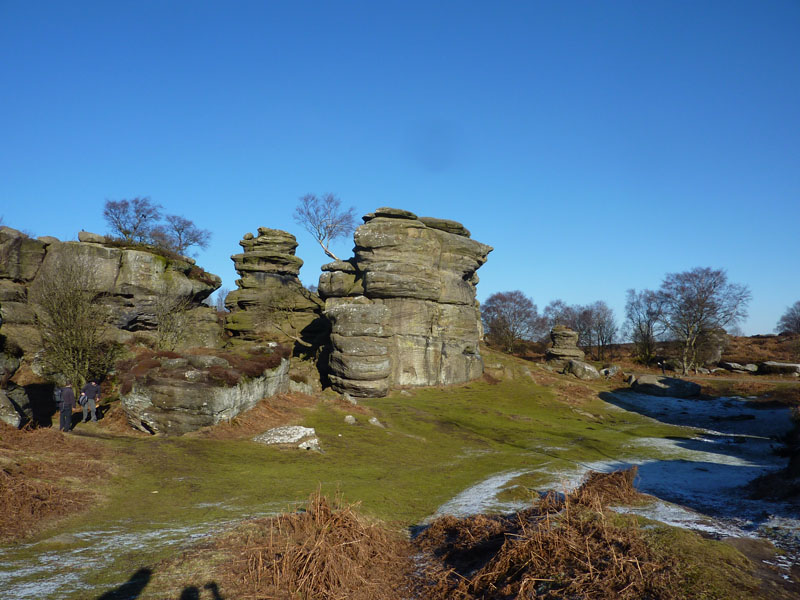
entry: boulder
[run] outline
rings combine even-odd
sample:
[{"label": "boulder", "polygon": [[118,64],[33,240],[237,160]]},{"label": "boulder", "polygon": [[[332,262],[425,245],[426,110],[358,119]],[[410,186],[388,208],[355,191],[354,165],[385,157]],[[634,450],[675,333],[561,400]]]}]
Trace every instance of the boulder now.
[{"label": "boulder", "polygon": [[263,398],[287,392],[289,361],[283,358],[278,367],[267,370],[259,377],[250,378],[232,387],[223,387],[213,384],[203,372],[191,367],[186,369],[182,378],[152,376],[141,382],[136,382],[129,393],[122,395],[121,403],[128,421],[134,428],[150,433],[181,434],[232,419],[239,414],[251,408]]},{"label": "boulder", "polygon": [[30,400],[24,388],[11,383],[6,389],[0,389],[0,420],[14,427],[19,427],[25,422],[33,418],[33,412]]},{"label": "boulder", "polygon": [[800,374],[800,364],[794,363],[787,363],[772,361],[766,361],[758,365],[758,374]]},{"label": "boulder", "polygon": [[552,345],[546,352],[545,357],[546,362],[552,367],[556,369],[563,369],[572,360],[582,361],[586,355],[577,345],[578,337],[578,333],[562,325],[557,325],[552,329],[550,334]]},{"label": "boulder", "polygon": [[620,368],[615,365],[611,366],[600,370],[600,374],[607,379],[614,377],[619,371],[620,373]]},{"label": "boulder", "polygon": [[255,442],[269,445],[290,446],[305,450],[309,450],[320,451],[319,441],[313,428],[298,426],[282,426],[267,431],[252,438]]},{"label": "boulder", "polygon": [[81,242],[102,244],[106,242],[106,236],[81,230],[78,235],[78,240]]},{"label": "boulder", "polygon": [[26,282],[31,280],[37,273],[44,259],[46,244],[38,240],[32,239],[25,234],[12,228],[3,226],[0,230],[0,279],[7,279],[18,282]]},{"label": "boulder", "polygon": [[363,397],[384,396],[393,386],[447,385],[467,381],[480,376],[484,370],[479,348],[481,333],[480,316],[476,301],[477,269],[484,264],[492,248],[471,239],[465,227],[454,221],[417,216],[406,210],[383,207],[363,217],[364,223],[354,233],[355,255],[350,260],[325,264],[319,283],[319,295],[325,302],[325,316],[330,324],[333,350],[329,356],[330,381],[337,391]]},{"label": "boulder", "polygon": [[10,379],[18,369],[20,365],[20,361],[17,357],[5,352],[0,352],[0,388],[5,387],[6,382]]},{"label": "boulder", "polygon": [[727,361],[722,361],[717,364],[722,368],[731,371],[740,371],[744,370],[742,365],[738,363]]},{"label": "boulder", "polygon": [[637,392],[650,395],[667,397],[684,398],[694,397],[700,394],[701,386],[696,383],[676,378],[646,374],[640,375],[632,382],[632,389]]},{"label": "boulder", "polygon": [[564,369],[564,374],[571,374],[582,380],[594,380],[600,378],[600,374],[595,367],[587,363],[573,359],[568,362]]},{"label": "boulder", "polygon": [[19,428],[23,421],[22,416],[16,408],[14,404],[7,395],[6,390],[0,388],[0,422],[3,422],[15,428]]}]

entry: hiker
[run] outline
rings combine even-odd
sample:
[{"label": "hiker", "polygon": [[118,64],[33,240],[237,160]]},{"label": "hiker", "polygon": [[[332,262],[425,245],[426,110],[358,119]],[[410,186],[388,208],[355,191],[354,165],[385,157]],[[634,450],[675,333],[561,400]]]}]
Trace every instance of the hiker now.
[{"label": "hiker", "polygon": [[68,382],[64,387],[54,389],[54,399],[56,399],[60,412],[60,431],[65,432],[69,432],[72,424],[72,411],[75,406],[75,398],[71,383]]},{"label": "hiker", "polygon": [[93,422],[97,422],[96,413],[96,405],[100,398],[100,387],[94,379],[85,384],[81,391],[79,402],[81,406],[83,415],[82,422],[87,422],[87,404],[91,415],[91,419]]}]

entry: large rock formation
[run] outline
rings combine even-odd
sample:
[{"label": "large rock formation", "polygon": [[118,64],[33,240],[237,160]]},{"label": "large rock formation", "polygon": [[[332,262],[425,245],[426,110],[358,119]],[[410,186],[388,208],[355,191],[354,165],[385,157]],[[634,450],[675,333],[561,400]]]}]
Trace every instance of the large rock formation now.
[{"label": "large rock formation", "polygon": [[545,358],[548,364],[557,369],[564,369],[572,360],[583,361],[585,354],[577,345],[578,339],[578,333],[567,327],[562,325],[556,325],[551,331],[552,347],[546,351]]},{"label": "large rock formation", "polygon": [[[155,363],[150,373],[134,380],[129,391],[122,395],[122,407],[131,426],[144,432],[177,435],[232,419],[252,407],[263,398],[288,391],[289,381],[289,361],[285,358],[280,359],[278,366],[263,371],[260,375],[253,377],[240,377],[232,363],[219,356],[194,356],[184,358],[170,358],[152,359]],[[234,373],[239,380],[235,385],[226,385],[218,378],[226,377]]]},{"label": "large rock formation", "polygon": [[213,310],[200,303],[222,284],[220,278],[197,267],[192,259],[184,257],[165,257],[151,248],[132,249],[118,246],[95,234],[81,233],[79,242],[62,242],[52,237],[33,238],[8,227],[0,227],[0,319],[5,350],[23,358],[28,365],[41,345],[35,322],[35,308],[30,301],[30,289],[38,285],[46,286],[48,274],[58,270],[61,264],[81,264],[91,276],[89,280],[103,303],[108,307],[112,326],[111,333],[119,341],[130,340],[136,331],[145,337],[156,328],[160,306],[166,304],[178,306],[186,314],[183,342],[187,345],[217,345],[222,334]]},{"label": "large rock formation", "polygon": [[323,303],[318,296],[305,288],[297,277],[304,262],[294,254],[298,245],[295,236],[284,231],[259,227],[257,237],[248,232],[239,243],[243,248],[243,253],[231,256],[240,279],[236,281],[238,288],[227,295],[225,303],[230,312],[226,319],[225,328],[234,341],[242,340],[251,341],[267,337],[300,340],[313,344],[326,330],[321,315]]},{"label": "large rock formation", "polygon": [[355,256],[347,261],[338,261],[324,266],[319,285],[319,294],[325,301],[325,314],[331,325],[330,379],[335,389],[357,396],[381,397],[394,386],[417,386],[460,383],[480,376],[484,370],[479,348],[481,334],[480,315],[476,300],[477,269],[485,263],[491,247],[470,239],[470,231],[454,221],[417,216],[405,210],[381,208],[363,218],[365,223],[355,231]]}]

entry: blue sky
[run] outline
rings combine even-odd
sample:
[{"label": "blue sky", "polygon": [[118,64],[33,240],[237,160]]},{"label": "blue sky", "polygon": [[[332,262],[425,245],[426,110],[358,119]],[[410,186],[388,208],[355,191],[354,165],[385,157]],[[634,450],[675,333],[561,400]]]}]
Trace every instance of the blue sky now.
[{"label": "blue sky", "polygon": [[[101,212],[105,201],[144,196],[214,232],[211,246],[198,254],[198,263],[235,289],[232,255],[243,234],[263,226],[288,230],[298,237],[304,284],[316,283],[325,255],[291,218],[299,196],[332,191],[360,214],[388,205],[464,223],[478,240],[496,248],[479,274],[478,297],[520,288],[542,308],[557,297],[571,304],[606,300],[622,321],[626,289],[657,288],[665,274],[702,266],[726,269],[731,281],[748,285],[754,296],[744,333],[769,333],[786,307],[800,299],[800,1],[373,2],[0,1],[0,211],[5,224],[35,234],[75,240],[79,229],[107,233]],[[350,256],[350,240],[333,247],[340,256]]]}]

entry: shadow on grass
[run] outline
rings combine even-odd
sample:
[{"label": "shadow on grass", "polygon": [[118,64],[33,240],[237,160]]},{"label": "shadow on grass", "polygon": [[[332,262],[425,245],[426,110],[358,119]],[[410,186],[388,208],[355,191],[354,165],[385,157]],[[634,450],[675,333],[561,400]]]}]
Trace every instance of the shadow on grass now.
[{"label": "shadow on grass", "polygon": [[[127,582],[116,588],[99,596],[96,600],[134,600],[140,597],[152,577],[152,570],[149,568],[141,568],[132,575]],[[201,596],[200,588],[196,586],[187,586],[181,593],[178,600],[200,600]],[[208,591],[211,595],[202,596],[211,600],[224,600],[219,591],[218,585],[214,582],[209,582],[203,585],[203,589]]]},{"label": "shadow on grass", "polygon": [[[688,452],[665,460],[647,461],[639,464],[638,490],[711,516],[741,522],[744,529],[754,529],[770,520],[772,515],[793,520],[800,518],[799,507],[783,503],[767,503],[763,500],[750,498],[747,486],[756,479],[785,467],[786,460],[779,455],[783,439],[792,426],[787,407],[729,398],[694,398],[686,399],[646,395],[625,390],[600,393],[601,399],[620,408],[646,416],[662,423],[694,428],[684,436],[671,436],[664,439],[666,452],[670,453],[669,444],[675,450]],[[630,465],[625,460],[610,464],[608,468],[621,469]],[[652,439],[647,444],[659,444],[658,440]]]}]

